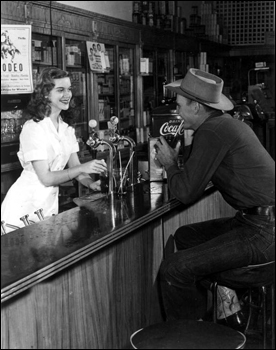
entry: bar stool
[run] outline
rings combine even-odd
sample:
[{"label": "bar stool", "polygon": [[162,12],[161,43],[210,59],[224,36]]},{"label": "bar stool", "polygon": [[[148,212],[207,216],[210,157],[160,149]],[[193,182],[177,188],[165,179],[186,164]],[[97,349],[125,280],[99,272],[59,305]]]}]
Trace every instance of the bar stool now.
[{"label": "bar stool", "polygon": [[131,335],[130,340],[133,349],[243,349],[246,342],[246,338],[243,334],[228,327],[208,322],[189,320],[176,320],[155,324],[139,330]]},{"label": "bar stool", "polygon": [[261,311],[262,319],[263,343],[263,348],[267,349],[267,294],[270,290],[271,298],[271,316],[272,338],[272,349],[275,349],[275,306],[274,283],[275,263],[273,260],[272,262],[255,265],[249,265],[245,267],[228,270],[211,276],[212,281],[213,305],[213,322],[217,323],[217,289],[218,285],[224,286],[236,290],[242,288],[248,289],[249,295],[249,315],[246,327],[244,333],[247,334],[253,310],[256,306],[252,304],[252,288],[258,288],[261,294],[261,305],[256,307]]}]

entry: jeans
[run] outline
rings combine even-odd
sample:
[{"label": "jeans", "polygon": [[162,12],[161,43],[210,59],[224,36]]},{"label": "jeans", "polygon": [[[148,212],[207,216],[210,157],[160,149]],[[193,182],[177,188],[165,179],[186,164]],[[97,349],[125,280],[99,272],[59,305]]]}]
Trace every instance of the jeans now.
[{"label": "jeans", "polygon": [[253,264],[259,264],[275,260],[275,221],[271,221],[268,216],[254,215],[247,215],[237,212],[234,218],[224,218],[212,220],[184,226],[178,228],[174,236],[176,245],[178,251],[170,255],[162,262],[160,270],[161,290],[163,302],[167,320],[184,319],[198,319],[203,317],[206,311],[207,305],[207,290],[203,288],[201,282],[208,278],[209,275],[223,271]]}]

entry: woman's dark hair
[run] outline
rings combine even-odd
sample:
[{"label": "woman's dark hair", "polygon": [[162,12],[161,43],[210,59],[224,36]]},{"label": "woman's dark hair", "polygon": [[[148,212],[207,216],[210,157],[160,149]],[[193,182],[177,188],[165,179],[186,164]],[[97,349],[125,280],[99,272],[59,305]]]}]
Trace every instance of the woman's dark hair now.
[{"label": "woman's dark hair", "polygon": [[[38,77],[36,86],[34,92],[26,110],[24,114],[30,119],[32,119],[37,122],[43,120],[45,116],[49,116],[51,112],[51,107],[48,98],[49,93],[55,87],[54,80],[63,78],[67,77],[71,78],[68,72],[55,67],[49,67],[42,70]],[[62,119],[70,125],[72,124],[70,113],[66,113],[69,111],[61,111],[61,115]]]}]

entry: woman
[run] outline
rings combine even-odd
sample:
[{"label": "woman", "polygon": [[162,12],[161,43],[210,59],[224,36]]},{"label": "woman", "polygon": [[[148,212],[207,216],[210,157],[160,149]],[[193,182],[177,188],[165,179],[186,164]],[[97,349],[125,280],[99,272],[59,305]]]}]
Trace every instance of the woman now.
[{"label": "woman", "polygon": [[[105,172],[107,168],[104,160],[94,160],[81,164],[77,154],[79,148],[73,127],[69,126],[70,118],[66,115],[72,95],[69,73],[58,68],[50,67],[43,70],[38,78],[37,85],[27,110],[28,115],[30,119],[24,125],[20,135],[20,148],[18,154],[23,170],[19,178],[12,186],[8,192],[1,206],[1,218],[5,223],[19,227],[25,226],[20,218],[28,213],[31,221],[39,221],[38,216],[33,212],[42,208],[45,217],[58,213],[58,201],[59,185],[75,178],[84,185],[93,190],[100,190],[100,181],[94,182],[88,174]],[[10,231],[9,227],[6,227],[6,232]],[[64,169],[67,163],[68,168]]]}]

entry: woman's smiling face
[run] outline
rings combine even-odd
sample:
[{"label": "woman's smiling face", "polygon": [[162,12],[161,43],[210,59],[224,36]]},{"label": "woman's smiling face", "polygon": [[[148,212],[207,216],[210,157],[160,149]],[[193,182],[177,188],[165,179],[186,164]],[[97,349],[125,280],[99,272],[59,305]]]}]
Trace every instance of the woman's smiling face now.
[{"label": "woman's smiling face", "polygon": [[49,95],[49,99],[52,110],[52,112],[63,110],[67,110],[69,108],[69,104],[72,97],[71,82],[69,77],[64,77],[66,78],[54,79],[54,84],[55,84],[54,88],[50,91]]}]

